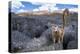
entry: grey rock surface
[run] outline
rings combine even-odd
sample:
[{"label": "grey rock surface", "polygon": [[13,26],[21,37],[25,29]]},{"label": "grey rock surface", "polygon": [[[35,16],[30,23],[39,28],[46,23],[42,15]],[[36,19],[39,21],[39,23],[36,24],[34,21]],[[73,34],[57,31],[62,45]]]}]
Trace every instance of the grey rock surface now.
[{"label": "grey rock surface", "polygon": [[65,35],[64,36],[63,43],[53,43],[51,36],[52,36],[51,31],[51,24],[60,25],[62,25],[61,19],[60,21],[61,16],[59,16],[55,15],[57,16],[52,17],[54,16],[34,16],[24,17],[16,16],[12,16],[11,23],[11,50],[14,52],[25,52],[38,51],[42,51],[57,50],[68,49],[72,49],[76,48],[77,50],[77,46],[78,42],[77,44],[78,37],[77,34],[77,30],[78,26],[77,28],[77,22],[75,20],[75,16],[74,19],[70,19],[75,21],[70,21],[73,23],[70,23],[70,24],[66,26],[64,30],[65,30]]}]

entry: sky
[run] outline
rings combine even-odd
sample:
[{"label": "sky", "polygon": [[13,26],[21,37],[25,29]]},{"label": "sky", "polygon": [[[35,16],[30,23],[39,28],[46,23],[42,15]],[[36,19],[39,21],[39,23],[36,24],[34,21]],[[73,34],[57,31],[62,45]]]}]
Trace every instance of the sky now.
[{"label": "sky", "polygon": [[26,0],[28,1],[15,1],[15,0],[11,2],[11,12],[19,13],[24,12],[37,11],[41,11],[46,10],[50,12],[52,12],[56,10],[65,10],[63,9],[67,8],[71,11],[77,12],[78,10],[78,6],[76,2],[74,3],[60,3],[52,2],[54,3],[50,2],[38,2],[38,0],[35,2],[28,0],[30,1]]}]

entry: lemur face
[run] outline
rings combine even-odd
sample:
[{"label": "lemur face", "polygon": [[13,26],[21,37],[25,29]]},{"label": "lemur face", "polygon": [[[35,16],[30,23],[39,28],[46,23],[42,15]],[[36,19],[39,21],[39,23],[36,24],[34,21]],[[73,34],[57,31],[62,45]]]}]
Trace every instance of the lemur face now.
[{"label": "lemur face", "polygon": [[58,31],[58,26],[52,26],[53,31],[56,31],[54,32]]}]

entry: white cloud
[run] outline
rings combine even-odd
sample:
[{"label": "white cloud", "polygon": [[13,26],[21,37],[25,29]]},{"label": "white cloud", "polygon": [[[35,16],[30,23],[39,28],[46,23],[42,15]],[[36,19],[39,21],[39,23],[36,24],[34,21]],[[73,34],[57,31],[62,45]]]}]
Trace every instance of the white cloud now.
[{"label": "white cloud", "polygon": [[37,9],[33,9],[33,11],[39,11],[39,9],[35,8]]},{"label": "white cloud", "polygon": [[21,8],[19,7],[24,7],[24,6],[20,1],[16,0],[12,0],[11,3],[12,1],[11,5],[12,4],[11,8],[11,12],[15,12],[16,13],[20,11],[21,12],[23,10],[17,10]]},{"label": "white cloud", "polygon": [[27,12],[29,11],[27,10],[21,9],[16,12],[16,13]]},{"label": "white cloud", "polygon": [[58,8],[54,6],[56,6],[56,4],[45,3],[43,4],[38,8],[32,10],[35,11],[39,11],[46,10],[50,12],[55,11],[53,10],[58,10]]},{"label": "white cloud", "polygon": [[40,8],[39,6],[39,10],[48,10],[48,6],[44,5],[43,4]]},{"label": "white cloud", "polygon": [[[78,12],[78,8],[70,8],[69,11],[72,12]],[[64,8],[65,9],[60,9],[63,11],[66,9]]]},{"label": "white cloud", "polygon": [[55,11],[56,10],[60,10],[56,7],[51,7],[51,12]]},{"label": "white cloud", "polygon": [[33,11],[37,11],[48,10],[48,7],[45,3],[44,5],[41,5],[40,7],[33,9]]},{"label": "white cloud", "polygon": [[12,2],[12,9],[17,8],[24,7],[24,6],[20,1],[14,0]]},{"label": "white cloud", "polygon": [[[58,8],[54,6],[56,5],[56,3],[61,3],[61,4],[77,4],[78,3],[77,0],[73,0],[73,1],[72,0],[68,0],[66,1],[66,0],[61,1],[61,0],[56,0],[54,1],[54,0],[14,0],[12,1],[12,9],[18,8],[17,9],[21,7],[24,7],[24,5],[20,1],[27,1],[27,2],[31,2],[32,4],[35,4],[35,5],[41,5],[39,8],[33,9],[33,11],[41,11],[41,10],[47,10],[51,12],[55,10],[58,10]],[[26,10],[20,10],[18,12],[22,12]],[[70,9],[70,11],[73,11],[73,9]],[[78,11],[75,8],[74,11]],[[13,10],[14,11],[14,10]],[[27,10],[26,11],[27,11]]]},{"label": "white cloud", "polygon": [[31,2],[32,4],[37,5],[42,5],[44,3],[38,2]]},{"label": "white cloud", "polygon": [[70,9],[69,10],[69,11],[78,12],[78,8],[72,8]]}]

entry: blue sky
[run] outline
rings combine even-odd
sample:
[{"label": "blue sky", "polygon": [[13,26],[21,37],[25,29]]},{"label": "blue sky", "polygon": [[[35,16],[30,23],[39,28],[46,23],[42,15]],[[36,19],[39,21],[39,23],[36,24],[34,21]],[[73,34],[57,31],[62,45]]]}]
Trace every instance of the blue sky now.
[{"label": "blue sky", "polygon": [[21,3],[26,7],[22,7],[22,9],[28,10],[32,11],[32,10],[41,6],[42,5],[36,5],[29,2],[26,2],[22,1]]},{"label": "blue sky", "polygon": [[78,5],[68,4],[56,4],[56,7],[60,8],[58,9],[69,8],[69,9],[72,8],[78,8]]},{"label": "blue sky", "polygon": [[18,1],[20,2],[12,2],[12,6],[11,11],[17,13],[31,11],[37,11],[46,10],[51,11],[58,10],[62,9],[67,8],[71,10],[76,11],[78,7],[78,5],[72,4],[65,4],[53,3],[43,3],[37,2],[35,3],[23,1]]}]

